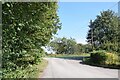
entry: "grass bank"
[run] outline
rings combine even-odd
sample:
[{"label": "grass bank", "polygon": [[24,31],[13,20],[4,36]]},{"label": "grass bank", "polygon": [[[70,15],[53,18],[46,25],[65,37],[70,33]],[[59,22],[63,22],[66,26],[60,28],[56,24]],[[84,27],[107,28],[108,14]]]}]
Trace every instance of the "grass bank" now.
[{"label": "grass bank", "polygon": [[28,74],[28,77],[33,78],[39,78],[42,74],[48,63],[48,61],[44,59],[43,60],[40,64],[34,66],[33,69],[37,69],[32,73],[31,72],[29,76]]},{"label": "grass bank", "polygon": [[86,56],[90,56],[90,54],[86,53],[83,53],[79,54],[48,54],[47,57],[75,57]]},{"label": "grass bank", "polygon": [[70,59],[79,60],[83,60],[84,57],[89,57],[90,55],[91,54],[84,53],[82,54],[50,54],[46,56],[48,57],[52,57],[59,58]]}]

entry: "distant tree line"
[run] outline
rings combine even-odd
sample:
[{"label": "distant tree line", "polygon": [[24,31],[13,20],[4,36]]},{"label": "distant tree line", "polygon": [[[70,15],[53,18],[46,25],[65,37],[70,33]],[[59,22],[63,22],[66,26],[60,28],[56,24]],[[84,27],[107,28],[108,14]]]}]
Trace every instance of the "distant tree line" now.
[{"label": "distant tree line", "polygon": [[78,54],[87,53],[91,51],[92,51],[92,50],[91,46],[87,44],[85,45],[81,44],[76,42],[75,39],[71,38],[67,38],[63,37],[64,38],[56,38],[51,41],[48,45],[47,48],[48,46],[48,50],[52,50],[57,54]]}]

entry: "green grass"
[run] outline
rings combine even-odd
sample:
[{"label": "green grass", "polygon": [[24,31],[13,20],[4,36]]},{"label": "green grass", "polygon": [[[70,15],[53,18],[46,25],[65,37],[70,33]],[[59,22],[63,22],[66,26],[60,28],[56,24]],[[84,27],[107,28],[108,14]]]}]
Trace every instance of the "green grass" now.
[{"label": "green grass", "polygon": [[86,56],[90,56],[90,54],[84,53],[80,54],[50,54],[46,57],[79,57]]},{"label": "green grass", "polygon": [[43,58],[43,60],[40,64],[36,65],[33,66],[32,69],[33,67],[33,72],[29,73],[30,74],[26,77],[33,78],[39,78],[42,74],[48,63],[46,59],[45,61]]},{"label": "green grass", "polygon": [[83,53],[85,54],[50,54],[46,57],[53,57],[58,58],[71,59],[78,60],[82,60],[86,57],[89,57],[91,55],[89,54]]}]

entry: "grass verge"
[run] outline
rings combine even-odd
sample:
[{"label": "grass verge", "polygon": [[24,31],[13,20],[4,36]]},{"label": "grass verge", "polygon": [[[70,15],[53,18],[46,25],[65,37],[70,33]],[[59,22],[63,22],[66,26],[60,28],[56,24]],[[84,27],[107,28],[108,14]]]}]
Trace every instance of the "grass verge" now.
[{"label": "grass verge", "polygon": [[28,77],[33,78],[40,78],[40,77],[42,74],[48,63],[48,61],[44,59],[43,60],[40,64],[33,66],[33,69],[35,69],[35,71],[29,74]]},{"label": "grass verge", "polygon": [[89,54],[86,53],[82,54],[50,54],[46,57],[51,57],[60,58],[69,59],[78,60],[82,60],[86,57],[89,57],[91,55]]},{"label": "grass verge", "polygon": [[38,64],[30,65],[27,67],[23,69],[19,68],[14,71],[4,71],[4,74],[6,75],[2,76],[3,80],[9,78],[39,78],[43,72],[46,67],[48,63],[46,59],[45,61],[44,59]]},{"label": "grass verge", "polygon": [[82,53],[80,54],[50,54],[46,56],[49,57],[78,57],[85,56],[89,56],[91,55],[86,53]]}]

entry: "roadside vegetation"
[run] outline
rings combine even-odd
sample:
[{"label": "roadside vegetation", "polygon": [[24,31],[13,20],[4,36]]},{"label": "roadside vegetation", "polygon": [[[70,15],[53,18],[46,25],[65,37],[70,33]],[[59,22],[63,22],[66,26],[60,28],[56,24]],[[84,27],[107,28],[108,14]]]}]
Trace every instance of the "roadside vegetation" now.
[{"label": "roadside vegetation", "polygon": [[[89,29],[87,36],[87,40],[88,44],[83,45],[76,42],[75,39],[71,38],[64,38],[66,37],[61,38],[57,38],[55,37],[47,46],[48,50],[53,51],[53,53],[57,53],[55,54],[50,54],[47,56],[56,57],[76,57],[87,56],[85,55],[89,56],[85,59],[84,58],[84,63],[93,65],[110,67],[115,68],[119,68],[120,66],[120,57],[119,59],[120,53],[120,35],[119,37],[120,33],[120,19],[118,15],[114,12],[110,10],[106,10],[108,11],[102,11],[100,15],[97,15],[96,19],[94,20],[90,20]],[[83,54],[84,52],[84,56]]]},{"label": "roadside vegetation", "polygon": [[[88,44],[81,44],[76,42],[75,39],[71,38],[67,38],[65,37],[61,38],[53,37],[57,32],[57,31],[61,29],[61,25],[58,14],[57,13],[58,6],[57,2],[24,2],[6,2],[2,4],[2,56],[2,78],[36,78],[40,76],[43,71],[43,70],[47,64],[47,61],[43,60],[43,57],[47,56],[50,57],[61,57],[65,58],[70,57],[70,58],[74,57],[77,58],[82,57],[86,57],[83,61],[88,64],[103,66],[105,66],[120,67],[120,57],[119,59],[120,53],[120,19],[116,13],[110,10],[105,11],[101,12],[101,14],[97,16],[95,20],[90,20],[89,31],[88,30],[87,40]],[[44,47],[50,51],[52,51],[50,55],[46,53],[42,47]]]},{"label": "roadside vegetation", "polygon": [[91,55],[89,60],[90,64],[91,64],[91,63],[95,65],[97,64],[97,65],[110,67],[112,66],[113,68],[117,66],[119,69],[120,67],[120,17],[114,12],[110,10],[106,10],[108,11],[104,11],[99,14],[101,15],[97,15],[96,19],[94,20],[90,20],[90,23],[89,28],[90,28],[88,32],[87,38],[88,44],[89,44],[93,47],[92,48],[93,51],[89,53],[91,53]]},{"label": "roadside vegetation", "polygon": [[[8,72],[7,70],[5,71],[4,72],[3,78],[39,78],[42,74],[44,69],[45,69],[48,63],[46,60],[41,60],[43,61],[38,64],[30,65],[29,65],[23,69],[19,68],[16,69],[18,70],[10,71]],[[3,80],[4,80],[5,79],[3,79]]]},{"label": "roadside vegetation", "polygon": [[50,57],[81,57],[79,56],[84,57],[82,56],[90,57],[90,54],[82,53],[84,54],[48,54],[45,56]]},{"label": "roadside vegetation", "polygon": [[84,60],[84,58],[89,58],[90,56],[90,54],[82,53],[84,54],[47,54],[47,57],[52,58],[62,58],[67,59],[80,60]]},{"label": "roadside vegetation", "polygon": [[102,50],[97,50],[99,51],[94,51],[90,53],[90,57],[85,58],[83,61],[84,65],[85,64],[96,66],[109,68],[113,68],[120,69],[120,65],[119,58],[118,54],[114,53],[112,53]]},{"label": "roadside vegetation", "polygon": [[80,55],[86,53],[90,53],[88,52],[92,51],[92,47],[88,44],[86,44],[84,45],[76,42],[75,39],[71,38],[67,38],[65,37],[61,38],[57,38],[55,37],[46,47],[48,50],[49,51],[53,52],[54,55],[54,53],[60,55],[58,54],[69,55],[73,55],[71,54],[76,55]]},{"label": "roadside vegetation", "polygon": [[46,61],[42,60],[45,55],[45,53],[43,49],[41,48],[44,46],[49,42],[52,37],[61,27],[61,25],[59,21],[59,17],[57,14],[58,5],[57,2],[34,2],[6,2],[2,4],[2,31],[3,29],[2,38],[2,78],[33,78],[31,77],[35,78],[37,73],[38,76],[39,70],[40,68],[41,70],[42,64],[47,64]]}]

